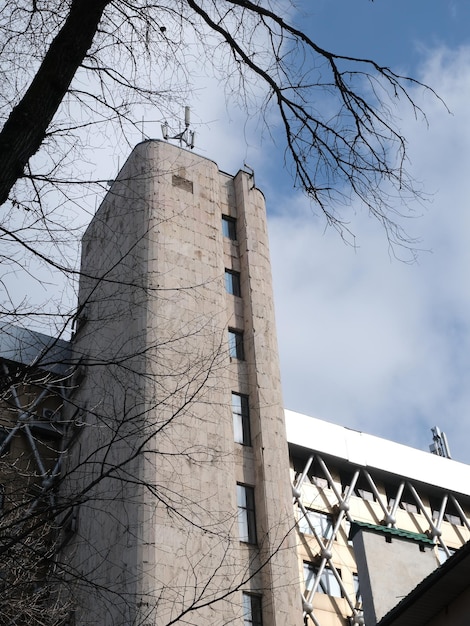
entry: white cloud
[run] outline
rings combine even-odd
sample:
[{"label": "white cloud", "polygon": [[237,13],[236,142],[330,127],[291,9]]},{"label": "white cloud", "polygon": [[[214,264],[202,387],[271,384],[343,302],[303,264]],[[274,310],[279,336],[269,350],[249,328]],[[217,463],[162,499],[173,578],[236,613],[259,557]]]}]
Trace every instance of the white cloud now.
[{"label": "white cloud", "polygon": [[[322,222],[313,216],[307,203],[293,193],[281,199],[279,190],[281,157],[273,169],[276,152],[267,142],[260,147],[259,128],[226,94],[222,83],[195,66],[191,74],[197,89],[192,99],[193,127],[197,129],[196,153],[215,160],[224,171],[236,172],[246,161],[255,167],[274,214],[270,221],[271,244],[285,404],[289,408],[424,448],[431,439],[429,428],[437,423],[447,433],[455,457],[470,461],[465,442],[470,431],[470,388],[466,379],[470,366],[470,290],[468,286],[470,215],[468,208],[470,193],[470,117],[467,110],[470,99],[470,49],[453,52],[442,50],[429,54],[421,80],[435,86],[453,113],[449,115],[441,103],[425,95],[422,101],[429,118],[430,127],[404,116],[402,129],[408,138],[412,172],[433,195],[421,218],[411,222],[409,229],[422,237],[424,247],[433,251],[422,254],[418,265],[405,265],[390,258],[383,232],[365,215],[359,216],[355,227],[359,245],[357,251],[345,246],[333,231],[324,232]],[[101,164],[110,178],[118,166],[116,153],[105,154]],[[145,131],[159,138],[159,123],[146,122]],[[141,140],[138,134],[128,141]],[[160,116],[152,112],[152,120]]]},{"label": "white cloud", "polygon": [[462,49],[456,52],[440,51],[430,54],[422,75],[423,81],[436,87],[453,113],[448,115],[441,103],[427,97],[424,104],[429,120],[429,128],[408,118],[403,118],[403,131],[408,138],[412,173],[433,195],[422,216],[410,224],[413,232],[421,235],[423,247],[433,251],[421,253],[418,264],[407,265],[391,259],[382,232],[368,217],[359,215],[355,226],[360,247],[356,251],[344,245],[334,232],[324,233],[307,206],[297,199],[298,216],[293,220],[287,210],[270,220],[271,241],[285,404],[289,408],[424,448],[431,440],[430,427],[437,424],[447,433],[455,457],[470,461],[470,452],[465,443],[470,432],[470,392],[466,379],[470,366],[470,293],[467,276],[470,265],[470,179],[470,117],[467,110],[470,97],[470,49]]}]

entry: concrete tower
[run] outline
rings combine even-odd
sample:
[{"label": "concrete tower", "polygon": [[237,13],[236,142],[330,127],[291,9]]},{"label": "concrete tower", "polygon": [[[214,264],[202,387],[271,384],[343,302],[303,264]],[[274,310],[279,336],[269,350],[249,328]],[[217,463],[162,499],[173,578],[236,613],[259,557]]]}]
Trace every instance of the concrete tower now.
[{"label": "concrete tower", "polygon": [[76,531],[65,548],[64,559],[73,575],[76,625],[151,626],[177,623],[217,626],[228,624],[297,626],[303,622],[296,557],[290,531],[295,524],[288,474],[288,457],[281,392],[264,200],[248,173],[241,171],[234,177],[219,171],[216,163],[161,141],[147,141],[137,146],[107,194],[84,236],[76,333],[73,342],[74,355],[84,374],[71,400],[76,422],[81,425],[69,457],[62,497],[81,492]]}]

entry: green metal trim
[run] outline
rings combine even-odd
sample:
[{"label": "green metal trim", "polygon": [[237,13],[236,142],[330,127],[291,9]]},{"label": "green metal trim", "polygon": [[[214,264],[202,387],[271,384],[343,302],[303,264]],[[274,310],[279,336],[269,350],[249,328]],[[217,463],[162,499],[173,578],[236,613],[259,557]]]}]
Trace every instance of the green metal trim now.
[{"label": "green metal trim", "polygon": [[389,535],[412,541],[415,541],[422,544],[434,545],[434,541],[425,534],[413,532],[401,529],[393,528],[385,526],[356,521],[352,521],[351,528],[349,536],[351,540],[360,529],[364,529],[379,534]]}]

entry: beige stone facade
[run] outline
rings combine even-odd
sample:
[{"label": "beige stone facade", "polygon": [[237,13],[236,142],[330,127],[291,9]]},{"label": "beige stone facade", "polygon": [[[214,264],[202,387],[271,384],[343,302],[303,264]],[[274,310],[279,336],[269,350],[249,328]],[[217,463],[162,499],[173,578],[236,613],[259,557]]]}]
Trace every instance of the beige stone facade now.
[{"label": "beige stone facade", "polygon": [[[111,188],[84,236],[77,331],[73,344],[75,357],[87,373],[72,401],[82,410],[83,430],[69,457],[68,493],[87,491],[79,510],[79,531],[66,548],[69,562],[87,584],[77,587],[76,625],[157,625],[177,622],[210,625],[260,623],[257,614],[261,606],[263,625],[293,626],[303,622],[291,529],[294,524],[287,471],[288,459],[280,385],[264,199],[245,171],[233,177],[221,172],[213,162],[161,141],[148,141],[137,146]],[[85,489],[90,480],[96,481],[92,489]]]},{"label": "beige stone facade", "polygon": [[[53,626],[166,626],[177,624],[205,626],[363,626],[365,597],[372,608],[365,624],[372,626],[394,605],[389,594],[401,595],[470,539],[470,466],[284,410],[282,404],[264,198],[246,171],[231,176],[220,171],[214,162],[158,140],[138,144],[109,190],[83,238],[78,310],[71,347],[57,340],[15,329],[0,334],[0,364],[13,382],[0,407],[1,453],[10,450],[7,463],[2,456],[4,483],[34,503],[50,498],[48,526],[57,548],[47,567],[60,591],[61,612]],[[351,528],[359,527],[366,533],[359,549],[354,549]],[[40,602],[57,599],[48,586]],[[401,567],[407,570],[394,587]]]}]

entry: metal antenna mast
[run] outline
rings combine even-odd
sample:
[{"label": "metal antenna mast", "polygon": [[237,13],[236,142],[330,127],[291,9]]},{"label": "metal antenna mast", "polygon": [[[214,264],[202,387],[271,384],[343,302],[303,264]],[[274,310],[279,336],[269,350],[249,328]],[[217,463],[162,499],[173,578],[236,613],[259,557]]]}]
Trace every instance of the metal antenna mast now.
[{"label": "metal antenna mast", "polygon": [[431,429],[433,436],[433,443],[429,445],[430,451],[434,454],[447,458],[451,458],[450,450],[445,433],[440,430],[439,427],[436,426]]},{"label": "metal antenna mast", "polygon": [[165,140],[178,140],[181,148],[183,144],[192,149],[194,148],[195,138],[196,132],[189,130],[190,122],[190,107],[186,105],[185,110],[184,122],[185,124],[185,129],[173,135],[169,134],[174,132],[166,121],[161,126],[162,131],[162,135]]}]

